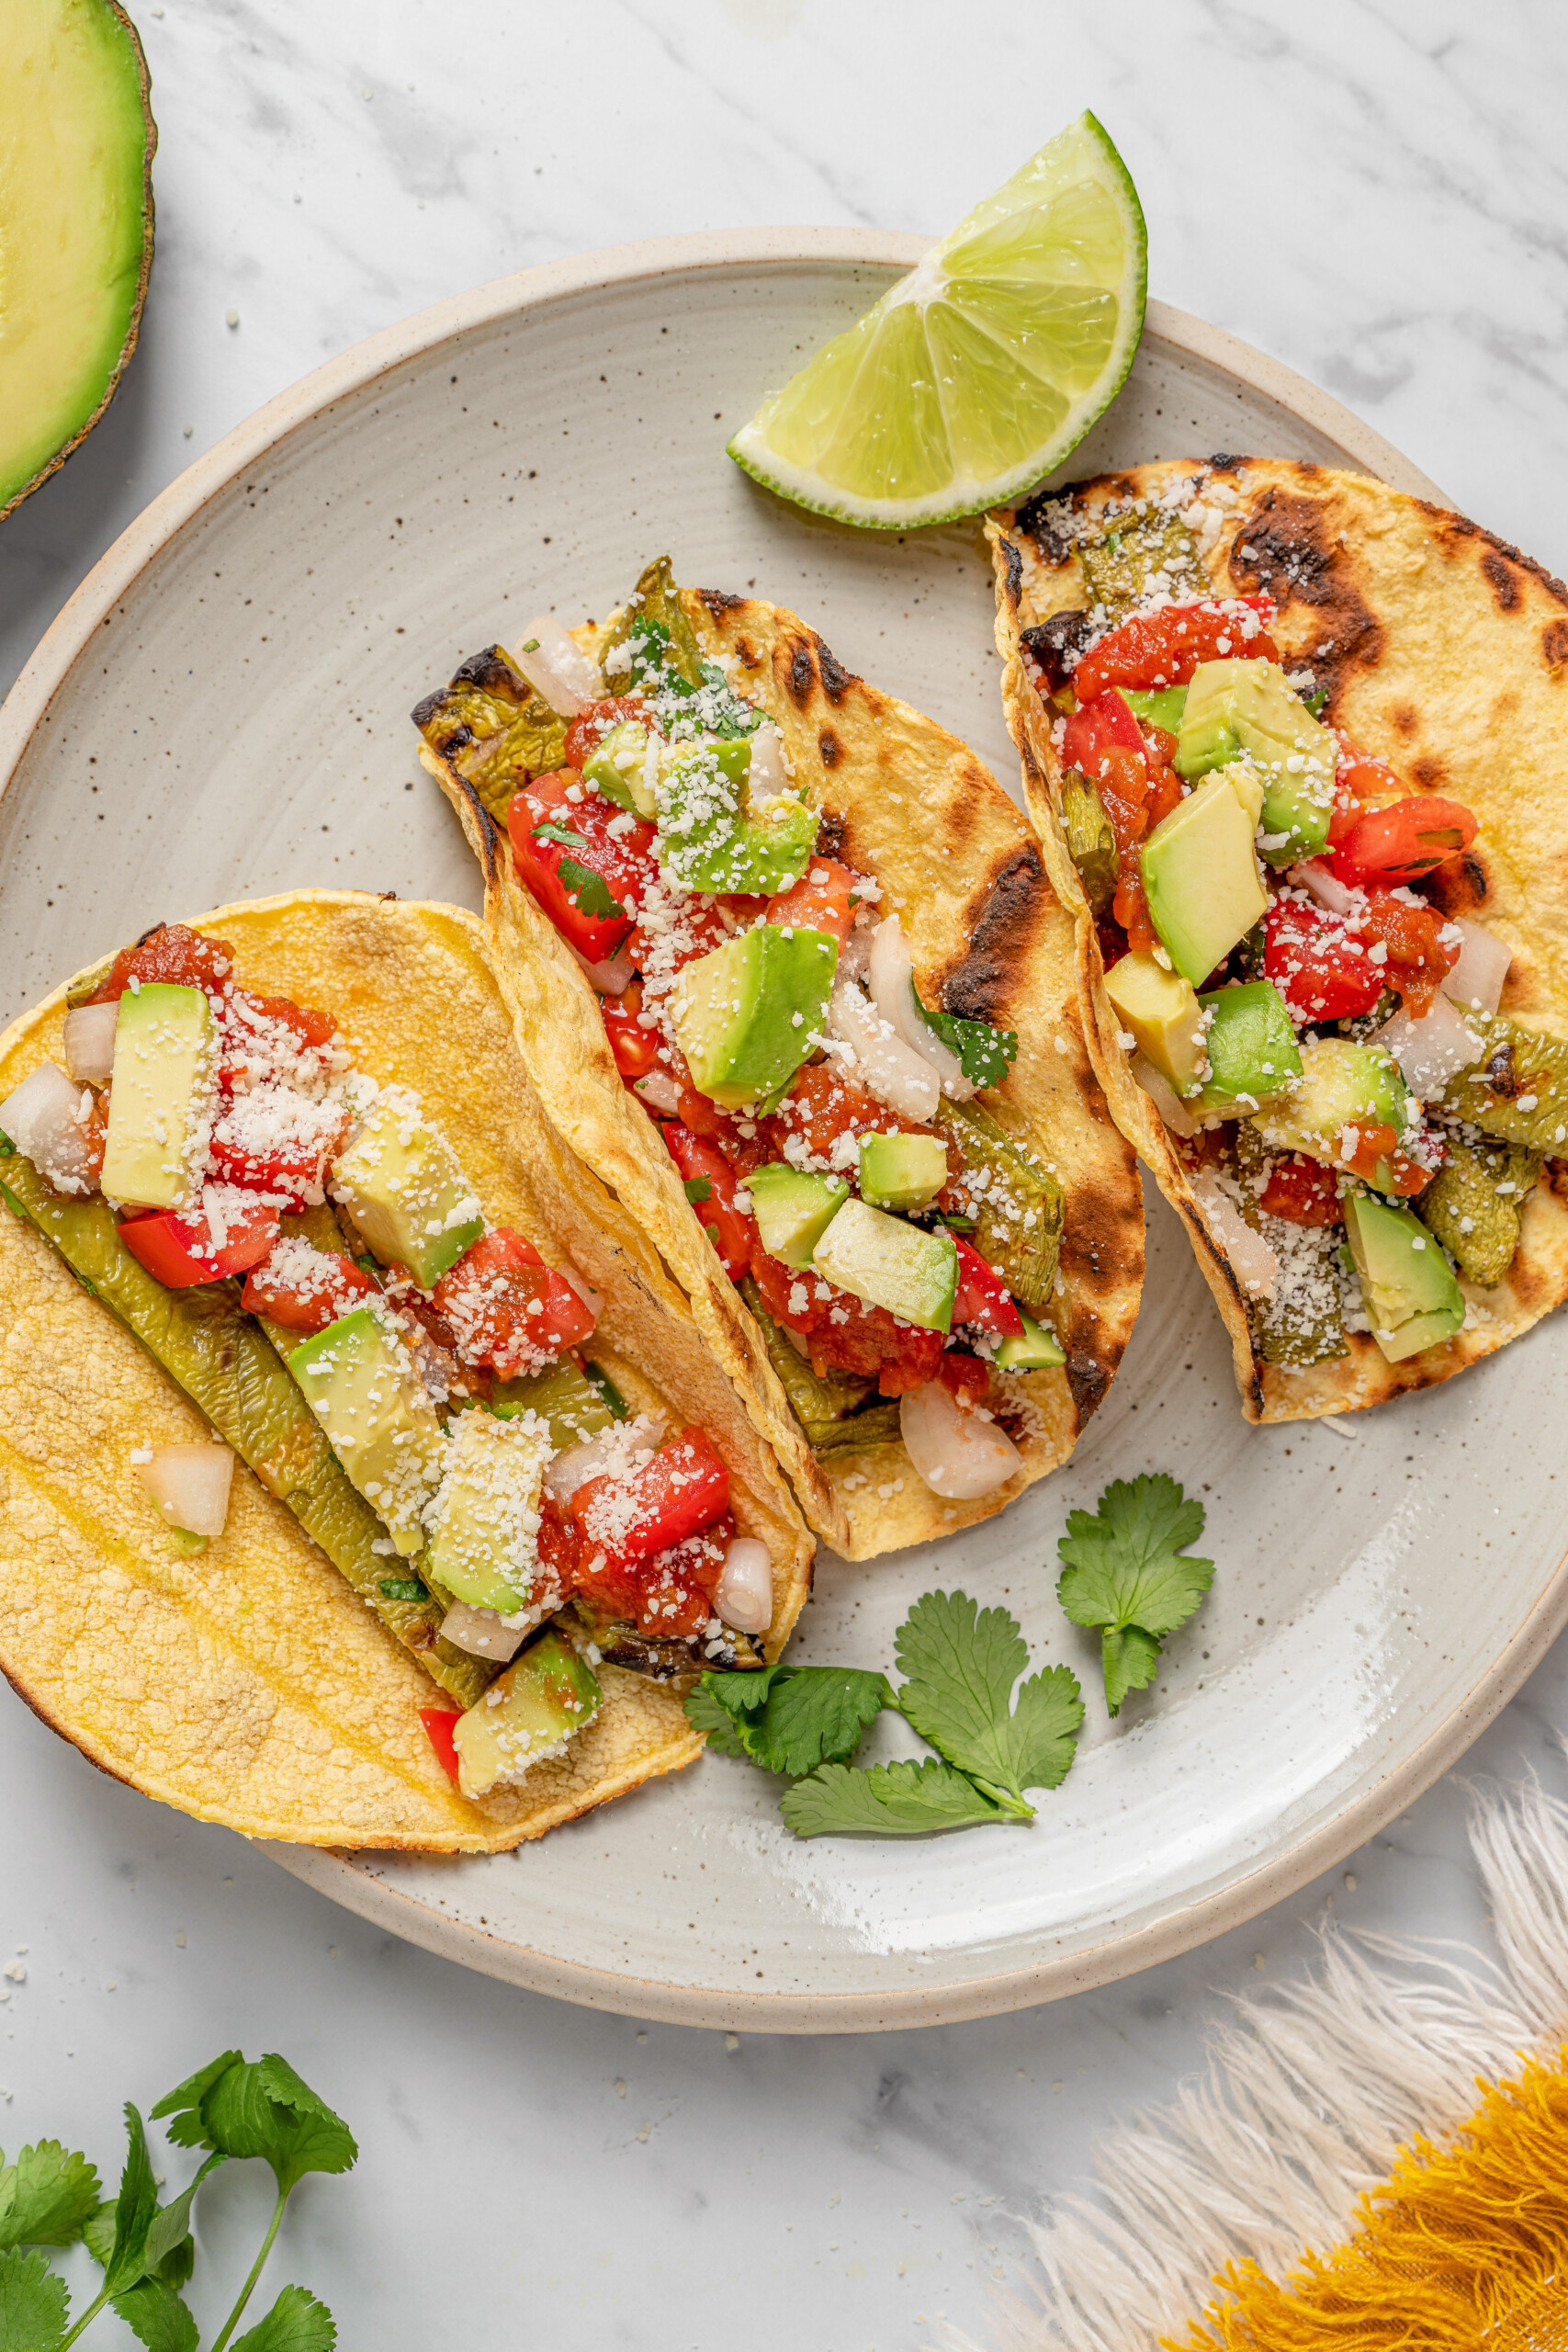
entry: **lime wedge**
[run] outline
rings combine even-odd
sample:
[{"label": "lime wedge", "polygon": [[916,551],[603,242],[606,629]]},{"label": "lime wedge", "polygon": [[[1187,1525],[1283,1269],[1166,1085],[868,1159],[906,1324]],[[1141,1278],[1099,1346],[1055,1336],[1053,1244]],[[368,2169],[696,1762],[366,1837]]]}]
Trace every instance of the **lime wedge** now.
[{"label": "lime wedge", "polygon": [[757,481],[795,503],[854,525],[886,528],[942,522],[1009,502],[1058,464],[1077,444],[1125,380],[1143,329],[1147,237],[1135,189],[1113,143],[1088,111],[1043,148],[849,330],[824,345],[728,443],[728,454]]}]

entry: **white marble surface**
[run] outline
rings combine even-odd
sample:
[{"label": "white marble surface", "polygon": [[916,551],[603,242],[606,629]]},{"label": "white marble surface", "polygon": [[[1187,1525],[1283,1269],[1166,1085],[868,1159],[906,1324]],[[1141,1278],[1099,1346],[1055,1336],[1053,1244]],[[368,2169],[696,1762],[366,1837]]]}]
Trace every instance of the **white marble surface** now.
[{"label": "white marble surface", "polygon": [[[690,0],[683,6],[395,0],[169,0],[141,11],[161,126],[159,252],[141,355],[113,411],[82,452],[0,535],[0,681],[7,681],[95,557],[183,463],[271,392],[358,336],[468,283],[581,247],[729,222],[854,221],[939,231],[1057,124],[1089,104],[1121,143],[1150,215],[1152,289],[1269,348],[1359,408],[1473,514],[1560,571],[1568,566],[1568,401],[1562,389],[1566,211],[1559,128],[1568,93],[1568,20],[1528,0],[1285,7],[1279,0],[1118,0],[1100,9]],[[224,2043],[284,2050],[353,2121],[365,2153],[354,2177],[301,2192],[274,2264],[336,2305],[345,2344],[414,2348],[465,2339],[705,2349],[740,2328],[759,2352],[807,2341],[828,2352],[931,2341],[941,2314],[984,2333],[986,2282],[1014,2267],[1018,2211],[1080,2175],[1096,2125],[1170,2091],[1229,1995],[1306,1964],[1327,1903],[1354,1923],[1442,1935],[1482,1931],[1453,1781],[1334,1876],[1204,1952],[1060,2007],[943,2030],[817,2042],[640,2027],[509,1992],[380,1937],[312,1895],[226,1833],[189,1824],[107,1782],[8,1699],[0,1703],[0,1939],[27,1970],[0,2009],[0,2140],[59,2132],[111,2159],[122,2097],[146,2101]],[[1557,1778],[1568,1658],[1558,1653],[1478,1745],[1472,1769]],[[226,2278],[263,2210],[260,2184],[242,2177],[208,2192],[204,2271]]]}]

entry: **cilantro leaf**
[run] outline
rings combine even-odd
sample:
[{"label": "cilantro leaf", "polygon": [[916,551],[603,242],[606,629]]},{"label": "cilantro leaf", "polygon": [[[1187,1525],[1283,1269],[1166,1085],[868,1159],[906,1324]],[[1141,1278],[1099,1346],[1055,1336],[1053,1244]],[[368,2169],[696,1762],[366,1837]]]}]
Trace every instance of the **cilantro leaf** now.
[{"label": "cilantro leaf", "polygon": [[897,1661],[907,1679],[897,1702],[912,1727],[1012,1815],[1033,1817],[1022,1791],[1058,1786],[1072,1762],[1084,1712],[1077,1679],[1066,1666],[1043,1669],[1023,1683],[1011,1704],[1013,1686],[1030,1660],[1017,1621],[1000,1607],[980,1611],[967,1594],[936,1592],[923,1596],[910,1611],[896,1638]]},{"label": "cilantro leaf", "polygon": [[935,1758],[852,1770],[836,1763],[826,1763],[785,1792],[780,1808],[788,1826],[799,1838],[841,1834],[917,1835],[1000,1821],[1009,1817],[963,1775]]},{"label": "cilantro leaf", "polygon": [[125,2108],[129,2146],[115,2210],[115,2232],[105,2270],[104,2292],[111,2298],[138,2284],[148,2271],[147,2241],[157,2210],[157,2197],[143,2124],[139,2110],[128,2101]]},{"label": "cilantro leaf", "polygon": [[113,2245],[117,2200],[110,2199],[102,2201],[85,2223],[82,2233],[83,2239],[93,2257],[102,2267],[106,2267]]},{"label": "cilantro leaf", "polygon": [[286,2286],[268,2313],[254,2327],[234,2342],[231,2352],[333,2352],[338,2339],[334,2322],[328,2308],[301,2287]]},{"label": "cilantro leaf", "polygon": [[1002,1084],[1018,1052],[1018,1033],[1000,1029],[986,1023],[957,1017],[925,1005],[911,981],[911,990],[918,1012],[933,1033],[958,1057],[964,1076],[975,1085],[994,1087]]},{"label": "cilantro leaf", "polygon": [[683,1188],[688,1202],[694,1205],[708,1201],[712,1196],[712,1183],[710,1178],[700,1176],[684,1180]]},{"label": "cilantro leaf", "polygon": [[236,2052],[227,2053],[160,2101],[152,2111],[155,2118],[174,2116],[169,2136],[183,2146],[206,2146],[235,2158],[261,2157],[268,2163],[285,2196],[309,2172],[340,2173],[353,2166],[359,2152],[349,2130],[282,2057],[271,2052],[250,2064]]},{"label": "cilantro leaf", "polygon": [[591,846],[588,841],[578,831],[552,820],[548,820],[535,827],[532,837],[535,841],[556,844],[569,850],[591,854]]},{"label": "cilantro leaf", "polygon": [[1148,1687],[1157,1670],[1161,1641],[1193,1614],[1212,1583],[1213,1563],[1184,1552],[1203,1532],[1204,1507],[1166,1474],[1144,1474],[1131,1481],[1114,1481],[1106,1488],[1094,1515],[1078,1510],[1068,1514],[1067,1532],[1057,1544],[1064,1567],[1057,1596],[1068,1617],[1082,1627],[1100,1629],[1108,1712],[1114,1717],[1129,1690]]},{"label": "cilantro leaf", "polygon": [[96,2169],[82,2154],[68,2152],[61,2142],[51,2140],[21,2147],[14,2163],[0,2165],[0,2250],[24,2245],[67,2246],[76,2242],[99,2204],[100,2186]]},{"label": "cilantro leaf", "polygon": [[558,875],[574,906],[585,916],[603,918],[626,916],[626,908],[613,895],[602,876],[570,857],[563,855],[558,868]]},{"label": "cilantro leaf", "polygon": [[882,1673],[840,1668],[794,1668],[775,1666],[762,1673],[707,1673],[688,1699],[686,1712],[695,1727],[708,1731],[711,1744],[727,1753],[742,1754],[774,1772],[807,1773],[826,1761],[843,1762],[857,1752],[865,1725],[895,1700],[890,1685]]},{"label": "cilantro leaf", "polygon": [[14,2248],[0,2253],[0,2343],[10,2352],[54,2352],[65,2329],[69,2299],[64,2282],[51,2271],[46,2256],[40,2252],[24,2253]]},{"label": "cilantro leaf", "polygon": [[188,2307],[173,2287],[151,2278],[112,2298],[113,2308],[149,2352],[197,2352],[199,2333]]}]

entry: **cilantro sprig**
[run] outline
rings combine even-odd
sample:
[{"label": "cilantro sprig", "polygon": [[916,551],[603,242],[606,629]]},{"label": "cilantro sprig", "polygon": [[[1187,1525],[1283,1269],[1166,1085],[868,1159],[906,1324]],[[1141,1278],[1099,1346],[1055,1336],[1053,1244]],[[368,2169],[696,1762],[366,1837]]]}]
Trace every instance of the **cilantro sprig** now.
[{"label": "cilantro sprig", "polygon": [[[142,2117],[134,2104],[125,2106],[129,2146],[117,2197],[101,2200],[98,2173],[85,2156],[51,2139],[24,2146],[11,2165],[0,2158],[0,2346],[27,2347],[27,2352],[65,2352],[108,2304],[151,2352],[197,2352],[198,2330],[180,2290],[190,2279],[196,2258],[190,2215],[198,2190],[214,2171],[230,2160],[261,2158],[272,2168],[278,2193],[263,2247],[209,2352],[333,2352],[337,2329],[327,2307],[299,2286],[286,2287],[264,2318],[238,2339],[233,2335],[277,2234],[289,2195],[309,2172],[341,2173],[354,2165],[358,2150],[346,2126],[281,2057],[269,2054],[251,2064],[231,2050],[154,2105],[152,2118],[174,2117],[168,2135],[176,2145],[209,2152],[190,2182],[169,2202],[160,2204]],[[105,2275],[97,2297],[72,2324],[66,2283],[51,2269],[45,2249],[65,2247],[84,2242]]]},{"label": "cilantro sprig", "polygon": [[1019,1049],[1018,1034],[980,1021],[958,1017],[926,1005],[911,981],[911,989],[916,1008],[928,1027],[958,1057],[964,1076],[976,1087],[997,1087],[1004,1081]]},{"label": "cilantro sprig", "polygon": [[1057,1586],[1058,1600],[1073,1623],[1102,1633],[1102,1663],[1108,1711],[1114,1717],[1130,1690],[1146,1689],[1157,1671],[1163,1639],[1192,1616],[1212,1584],[1214,1563],[1186,1552],[1204,1531],[1204,1507],[1166,1474],[1147,1474],[1109,1485],[1095,1513],[1073,1510],[1057,1548],[1065,1568]]},{"label": "cilantro sprig", "polygon": [[[570,854],[562,854],[557,869],[558,876],[576,910],[591,918],[622,917],[627,910],[614,896],[603,876]],[[534,841],[557,846],[564,852],[580,851],[586,856],[592,854],[592,846],[581,833],[552,820],[536,826],[532,837]]]}]

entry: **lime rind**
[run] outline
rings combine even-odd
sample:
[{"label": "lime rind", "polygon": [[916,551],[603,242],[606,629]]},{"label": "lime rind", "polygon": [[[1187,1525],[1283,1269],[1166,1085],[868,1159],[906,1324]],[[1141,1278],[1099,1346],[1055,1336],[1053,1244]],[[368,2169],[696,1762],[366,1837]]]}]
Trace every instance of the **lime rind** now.
[{"label": "lime rind", "polygon": [[[728,444],[728,454],[759,483],[808,510],[864,528],[903,528],[950,522],[1014,500],[1064,461],[1115,396],[1129,373],[1142,333],[1146,296],[1146,229],[1134,184],[1111,140],[1089,112],[1037,153],[852,327],[827,344]],[[889,488],[871,496],[855,485],[871,477]]]}]

